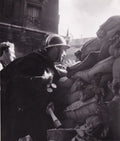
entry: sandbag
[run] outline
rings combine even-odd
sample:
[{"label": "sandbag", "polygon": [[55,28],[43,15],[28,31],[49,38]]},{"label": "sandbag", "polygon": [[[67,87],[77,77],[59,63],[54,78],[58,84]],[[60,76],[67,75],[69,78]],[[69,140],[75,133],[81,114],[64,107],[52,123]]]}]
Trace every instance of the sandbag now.
[{"label": "sandbag", "polygon": [[110,55],[116,57],[120,56],[120,29],[119,32],[118,30],[112,38],[111,38],[109,42],[110,42],[109,53]]},{"label": "sandbag", "polygon": [[98,59],[97,59],[99,56],[99,51],[96,51],[89,53],[83,61],[79,62],[74,65],[72,65],[72,66],[67,68],[68,72],[68,76],[71,76],[77,72],[83,70],[88,69],[95,65],[98,61]]},{"label": "sandbag", "polygon": [[108,134],[109,128],[107,125],[106,127],[102,120],[98,115],[93,115],[95,116],[91,116],[86,119],[86,123],[83,125],[79,127],[78,126],[76,130],[77,134],[73,139],[75,139],[71,141],[77,141],[75,140],[80,141],[97,141],[106,138],[107,134]]},{"label": "sandbag", "polygon": [[86,58],[85,57],[89,56],[87,55],[93,52],[98,51],[99,51],[101,46],[101,44],[98,39],[99,38],[94,38],[86,42],[83,46],[81,50],[81,59],[82,61]]},{"label": "sandbag", "polygon": [[108,109],[109,113],[110,121],[109,120],[110,132],[110,138],[111,138],[115,140],[120,140],[120,96],[114,96],[113,100],[109,103],[109,111]]},{"label": "sandbag", "polygon": [[77,101],[82,99],[83,95],[83,92],[80,90],[77,91],[71,94],[69,94],[65,97],[67,102],[69,105]]},{"label": "sandbag", "polygon": [[103,39],[101,38],[106,39],[110,39],[115,33],[117,31],[120,29],[120,16],[113,16],[109,18],[107,18],[109,19],[102,24],[97,32],[97,34],[98,38]]},{"label": "sandbag", "polygon": [[108,73],[112,72],[112,68],[114,60],[114,58],[112,57],[108,57],[110,58],[107,58],[99,62],[94,66],[90,69],[84,71],[80,71],[78,72],[73,76],[72,77],[73,79],[77,79],[80,78],[87,82],[90,82],[92,78],[93,78],[95,74],[100,73]]},{"label": "sandbag", "polygon": [[97,98],[90,98],[92,99],[85,101],[87,102],[77,101],[75,102],[69,106],[64,110],[63,114],[66,118],[71,119],[75,121],[80,123],[84,123],[87,117],[88,117],[97,113],[98,105],[96,99]]},{"label": "sandbag", "polygon": [[99,39],[101,43],[101,47],[100,52],[99,60],[102,60],[108,57],[109,57],[110,53],[109,55],[110,40],[110,39],[114,37],[115,33],[120,30],[120,16],[113,16],[109,18],[106,22],[102,24],[97,32],[97,36]]},{"label": "sandbag", "polygon": [[70,89],[70,93],[72,93],[79,90],[83,89],[85,86],[84,82],[79,79],[76,79]]}]

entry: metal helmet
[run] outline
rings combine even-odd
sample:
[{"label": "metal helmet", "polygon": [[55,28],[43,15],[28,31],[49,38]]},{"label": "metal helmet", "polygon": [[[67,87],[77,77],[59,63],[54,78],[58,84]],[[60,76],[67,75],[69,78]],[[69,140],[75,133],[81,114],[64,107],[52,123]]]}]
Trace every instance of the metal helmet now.
[{"label": "metal helmet", "polygon": [[45,45],[45,49],[53,47],[60,47],[61,46],[66,49],[70,48],[68,44],[67,46],[65,39],[61,36],[56,34],[51,34],[47,37]]}]

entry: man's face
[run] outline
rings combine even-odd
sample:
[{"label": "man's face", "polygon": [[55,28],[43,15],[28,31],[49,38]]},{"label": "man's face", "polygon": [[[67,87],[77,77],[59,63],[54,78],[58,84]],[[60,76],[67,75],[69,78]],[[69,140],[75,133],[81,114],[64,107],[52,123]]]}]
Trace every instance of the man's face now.
[{"label": "man's face", "polygon": [[4,50],[1,56],[0,55],[0,60],[7,64],[8,64],[12,61],[10,59],[10,55],[8,51],[8,50]]},{"label": "man's face", "polygon": [[55,47],[51,48],[48,52],[48,54],[50,58],[53,62],[62,62],[63,61],[65,56],[66,56],[66,52],[64,48],[62,47]]}]

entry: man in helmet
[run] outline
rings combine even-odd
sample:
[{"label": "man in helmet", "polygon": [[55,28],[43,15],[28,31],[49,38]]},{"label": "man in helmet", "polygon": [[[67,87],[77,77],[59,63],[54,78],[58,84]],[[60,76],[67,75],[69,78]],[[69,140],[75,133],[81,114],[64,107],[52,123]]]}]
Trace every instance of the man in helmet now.
[{"label": "man in helmet", "polygon": [[[46,40],[46,44],[45,48],[50,56],[50,57],[55,63],[55,68],[56,68],[58,72],[61,77],[67,75],[67,72],[62,64],[63,61],[65,56],[66,56],[66,49],[70,48],[68,47],[70,46],[66,45],[66,42],[64,38],[60,36],[56,35],[56,36],[53,34],[51,34]],[[50,48],[53,47],[54,47],[54,49]]]},{"label": "man in helmet", "polygon": [[33,141],[46,141],[47,139],[46,130],[52,126],[52,122],[50,117],[46,114],[46,108],[49,102],[53,100],[55,88],[57,87],[57,81],[59,80],[60,76],[54,64],[56,62],[60,62],[64,59],[65,50],[69,48],[69,47],[65,42],[63,38],[57,35],[52,34],[48,36],[45,46],[43,50],[38,50],[26,56],[17,59],[4,68],[1,73],[2,79],[2,141],[6,141],[10,140],[15,141],[24,136],[29,135],[32,137]]}]

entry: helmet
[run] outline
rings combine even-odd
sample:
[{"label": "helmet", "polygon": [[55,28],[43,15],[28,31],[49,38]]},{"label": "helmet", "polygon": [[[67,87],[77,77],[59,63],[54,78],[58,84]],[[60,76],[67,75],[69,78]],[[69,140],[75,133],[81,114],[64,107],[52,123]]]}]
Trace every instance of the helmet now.
[{"label": "helmet", "polygon": [[53,47],[60,47],[61,46],[65,48],[66,49],[70,48],[66,43],[65,39],[63,37],[56,34],[50,34],[47,38],[45,44],[45,49]]}]

